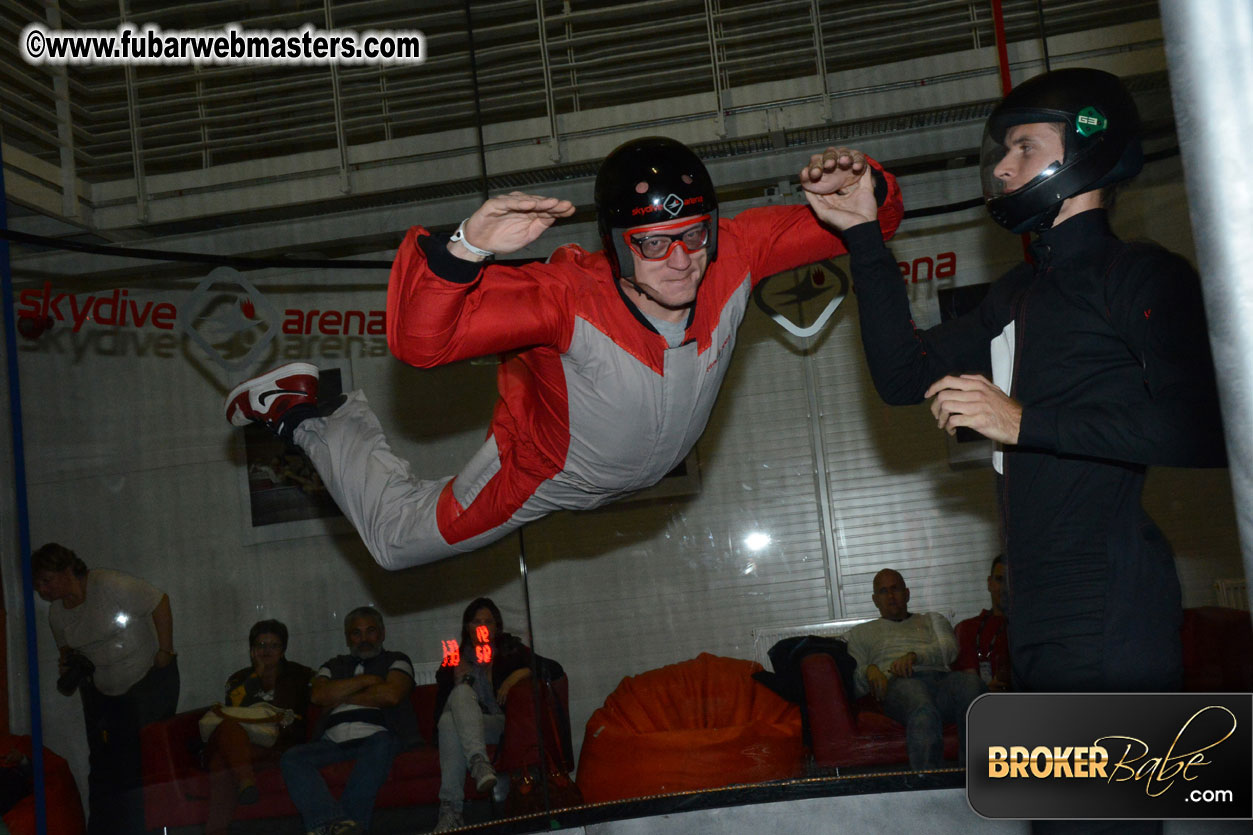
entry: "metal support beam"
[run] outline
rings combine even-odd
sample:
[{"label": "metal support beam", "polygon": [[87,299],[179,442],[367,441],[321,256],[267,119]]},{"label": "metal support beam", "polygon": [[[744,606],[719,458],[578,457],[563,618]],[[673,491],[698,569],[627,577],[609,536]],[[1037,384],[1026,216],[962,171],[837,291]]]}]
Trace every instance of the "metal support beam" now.
[{"label": "metal support beam", "polygon": [[[123,65],[127,99],[127,103],[135,187],[136,213],[138,222],[146,222],[148,218],[148,202],[143,160],[143,145],[138,110],[138,96],[135,86],[133,67],[129,64]],[[120,23],[128,22],[129,16],[126,0],[119,0]]]},{"label": "metal support beam", "polygon": [[819,0],[811,0],[810,16],[814,35],[815,58],[822,97],[821,104],[821,117],[824,122],[831,122],[831,106],[827,67],[825,59],[825,49]]},{"label": "metal support beam", "polygon": [[721,70],[718,58],[718,40],[716,33],[714,0],[705,0],[705,9],[714,93],[715,107],[716,132],[719,137],[727,137],[722,93]]},{"label": "metal support beam", "polygon": [[[352,189],[349,174],[348,147],[344,127],[343,112],[338,67],[334,61],[329,63],[336,138],[339,161],[340,189],[345,194],[351,193]],[[328,31],[334,31],[332,15],[331,0],[324,0],[325,25]]]},{"label": "metal support beam", "polygon": [[[80,215],[77,196],[77,180],[74,153],[73,127],[68,88],[68,75],[64,64],[51,68],[56,111],[62,195],[62,216],[67,219],[77,219]],[[59,0],[52,0],[47,4],[46,17],[50,29],[57,30],[62,28]]]},{"label": "metal support beam", "polygon": [[823,437],[823,423],[825,418],[818,395],[819,386],[815,364],[815,348],[822,338],[818,337],[800,337],[801,357],[809,412],[807,423],[810,437],[815,485],[815,498],[820,514],[820,538],[823,560],[829,585],[828,592],[828,618],[835,619],[844,617],[845,611],[843,596],[844,585],[835,538],[835,524],[831,501],[827,454]]},{"label": "metal support beam", "polygon": [[563,16],[566,44],[566,62],[569,69],[568,76],[572,99],[571,109],[576,113],[580,108],[579,82],[577,73],[576,58],[573,44],[574,36],[573,24],[571,19],[572,13],[570,0],[563,0]]},{"label": "metal support beam", "polygon": [[550,158],[555,162],[559,162],[561,158],[558,125],[548,49],[545,17],[543,0],[536,0],[538,36],[544,84],[546,107],[549,123]]},{"label": "metal support beam", "polygon": [[207,114],[205,104],[203,77],[200,65],[193,65],[193,76],[195,80],[195,84],[197,107],[197,115],[199,122],[199,130],[202,147],[202,169],[209,169],[212,165],[212,155],[209,142]]},{"label": "metal support beam", "polygon": [[1253,7],[1245,0],[1161,0],[1162,25],[1191,218],[1222,405],[1229,464],[1246,578],[1253,576],[1253,362],[1253,328],[1253,265],[1246,256],[1248,231],[1253,221],[1253,159],[1248,150],[1248,138],[1253,129]]},{"label": "metal support beam", "polygon": [[384,133],[384,140],[390,142],[393,137],[392,133],[391,116],[388,95],[387,77],[382,65],[379,65],[378,71],[380,100]]}]

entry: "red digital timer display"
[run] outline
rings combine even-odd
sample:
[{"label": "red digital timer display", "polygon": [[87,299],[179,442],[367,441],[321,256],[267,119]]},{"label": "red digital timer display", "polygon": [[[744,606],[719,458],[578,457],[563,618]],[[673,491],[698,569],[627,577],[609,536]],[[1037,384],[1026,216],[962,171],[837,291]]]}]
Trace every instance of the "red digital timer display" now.
[{"label": "red digital timer display", "polygon": [[[475,662],[479,664],[489,664],[492,659],[492,648],[490,644],[490,631],[486,625],[480,625],[475,628]],[[442,658],[441,667],[455,667],[461,664],[461,653],[459,643],[454,640],[443,640],[441,644]]]}]

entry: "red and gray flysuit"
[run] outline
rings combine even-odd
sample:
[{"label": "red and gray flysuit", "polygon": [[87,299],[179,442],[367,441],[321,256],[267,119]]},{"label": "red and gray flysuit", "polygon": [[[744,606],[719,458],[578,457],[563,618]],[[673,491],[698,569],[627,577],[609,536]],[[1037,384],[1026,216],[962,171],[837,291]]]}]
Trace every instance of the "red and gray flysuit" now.
[{"label": "red and gray flysuit", "polygon": [[[393,570],[474,550],[556,510],[593,508],[654,484],[683,460],[703,432],[725,375],[753,285],[767,276],[844,253],[842,240],[819,223],[806,205],[753,208],[719,224],[718,257],[709,264],[686,326],[686,341],[672,349],[620,290],[605,253],[564,245],[545,262],[514,266],[472,263],[457,259],[445,250],[447,239],[415,226],[406,236],[393,265],[387,305],[389,347],[400,360],[426,368],[478,356],[507,352],[498,372],[499,395],[487,441],[455,478],[420,480],[389,448],[380,425],[359,391],[330,416],[303,421],[294,435],[379,564]],[[893,177],[884,175],[888,191],[878,214],[885,236],[894,233],[902,217],[901,195]]]}]

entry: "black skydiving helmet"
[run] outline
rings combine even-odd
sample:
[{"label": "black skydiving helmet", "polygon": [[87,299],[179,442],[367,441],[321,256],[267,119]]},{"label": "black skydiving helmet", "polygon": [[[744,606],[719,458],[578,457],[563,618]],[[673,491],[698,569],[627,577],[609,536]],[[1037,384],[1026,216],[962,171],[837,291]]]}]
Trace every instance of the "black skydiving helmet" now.
[{"label": "black skydiving helmet", "polygon": [[[1143,157],[1139,136],[1139,119],[1135,103],[1118,77],[1100,70],[1075,68],[1052,71],[1030,79],[1013,89],[989,116],[985,128],[981,154],[981,178],[985,203],[993,219],[1013,233],[1040,231],[1053,225],[1064,199],[1134,177],[1142,168]],[[1064,145],[1062,159],[1040,159],[1044,169],[1023,186],[1006,194],[1003,181],[996,176],[996,168],[1008,152],[1004,141],[1015,126],[1046,122],[1059,128]]]},{"label": "black skydiving helmet", "polygon": [[612,151],[602,164],[596,180],[594,193],[600,237],[616,278],[632,278],[634,273],[631,249],[624,235],[630,229],[653,223],[708,216],[709,229],[706,247],[710,263],[717,255],[717,196],[707,170],[695,153],[678,141],[663,137],[646,137],[628,141]]}]

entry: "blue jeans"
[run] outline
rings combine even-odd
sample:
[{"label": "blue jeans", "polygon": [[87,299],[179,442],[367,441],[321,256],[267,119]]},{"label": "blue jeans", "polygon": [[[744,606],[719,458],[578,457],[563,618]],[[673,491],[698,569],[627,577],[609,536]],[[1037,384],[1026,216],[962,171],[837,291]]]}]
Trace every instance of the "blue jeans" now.
[{"label": "blue jeans", "polygon": [[959,727],[959,761],[965,761],[966,713],[969,704],[988,688],[976,673],[969,671],[943,673],[938,672],[917,672],[909,678],[892,677],[889,681],[883,707],[886,715],[906,726],[908,756],[911,769],[920,770],[940,767],[943,757],[943,725],[954,721]]},{"label": "blue jeans", "polygon": [[[338,743],[323,739],[292,747],[281,756],[280,765],[291,799],[301,813],[306,829],[313,830],[340,819],[350,819],[368,830],[377,792],[388,776],[393,758],[404,748],[399,736],[389,731],[383,731],[361,739]],[[323,766],[355,759],[355,764],[339,802],[334,799],[319,771]]]}]

